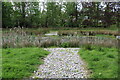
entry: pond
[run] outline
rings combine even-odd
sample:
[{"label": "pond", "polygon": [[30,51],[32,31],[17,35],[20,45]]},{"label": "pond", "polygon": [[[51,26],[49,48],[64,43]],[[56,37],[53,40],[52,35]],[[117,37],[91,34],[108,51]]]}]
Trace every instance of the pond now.
[{"label": "pond", "polygon": [[44,35],[48,36],[51,36],[58,35],[58,31],[49,31],[51,32]]}]

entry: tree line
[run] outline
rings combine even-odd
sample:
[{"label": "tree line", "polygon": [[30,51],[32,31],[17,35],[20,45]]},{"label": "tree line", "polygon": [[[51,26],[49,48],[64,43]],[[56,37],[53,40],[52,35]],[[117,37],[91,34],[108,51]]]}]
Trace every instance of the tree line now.
[{"label": "tree line", "polygon": [[117,2],[81,2],[60,2],[62,3],[54,2],[46,2],[48,3],[42,2],[2,2],[2,26],[3,28],[20,27],[39,28],[37,27],[103,27],[110,28],[108,27],[115,25],[113,26],[118,26],[120,21],[119,18],[120,16],[118,10],[119,12],[119,8],[120,4]]}]

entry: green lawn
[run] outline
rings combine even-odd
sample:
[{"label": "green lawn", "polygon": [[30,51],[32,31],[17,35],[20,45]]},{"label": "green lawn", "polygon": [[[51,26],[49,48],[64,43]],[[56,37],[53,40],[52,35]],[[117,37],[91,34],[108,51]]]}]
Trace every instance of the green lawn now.
[{"label": "green lawn", "polygon": [[87,46],[85,47],[81,49],[80,49],[79,53],[83,60],[85,60],[88,64],[88,69],[92,71],[91,78],[117,78],[118,76],[118,52],[116,51],[119,51],[115,48],[111,48],[99,47],[91,46],[93,47],[89,46]]},{"label": "green lawn", "polygon": [[37,67],[41,64],[43,63],[43,59],[42,61],[43,57],[44,57],[50,53],[40,48],[9,48],[7,49],[2,49],[2,62],[3,60],[2,64],[3,62],[2,67],[3,67],[2,72],[2,78],[21,78],[30,77],[34,71],[35,70],[37,70]]}]

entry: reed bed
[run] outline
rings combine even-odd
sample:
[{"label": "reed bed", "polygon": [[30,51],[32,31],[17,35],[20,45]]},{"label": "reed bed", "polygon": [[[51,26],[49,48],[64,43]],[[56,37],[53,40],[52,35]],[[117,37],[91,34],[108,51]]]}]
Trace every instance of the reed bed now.
[{"label": "reed bed", "polygon": [[[80,46],[88,44],[93,45],[111,46],[117,46],[117,39],[106,38],[102,37],[97,37],[83,36],[79,37],[81,36],[67,36],[51,37],[44,37],[39,34],[37,35],[26,33],[23,29],[19,28],[17,28],[13,30],[9,29],[11,30],[7,32],[3,32],[2,38],[2,42],[1,44],[2,48],[15,48],[30,47],[49,47],[53,46],[58,47],[80,47]],[[75,32],[72,34],[76,34]]]},{"label": "reed bed", "polygon": [[64,30],[62,31],[58,31],[58,35],[60,36],[64,36],[69,35],[67,36],[71,35],[71,36],[75,35],[73,36],[78,35],[83,35],[90,36],[94,36],[98,34],[106,35],[115,36],[119,36],[120,34],[119,35],[118,31],[102,30],[92,31],[81,30]]}]

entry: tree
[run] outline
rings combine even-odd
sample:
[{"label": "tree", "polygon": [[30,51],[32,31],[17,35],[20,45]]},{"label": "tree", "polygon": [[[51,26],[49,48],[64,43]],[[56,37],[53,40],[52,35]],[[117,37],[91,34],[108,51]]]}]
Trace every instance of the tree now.
[{"label": "tree", "polygon": [[78,21],[77,23],[78,19],[78,16],[77,3],[73,2],[67,2],[69,3],[65,3],[65,8],[66,18],[67,26],[70,27],[78,27]]},{"label": "tree", "polygon": [[[60,2],[62,3],[54,2],[41,2],[43,3],[35,2],[3,2],[2,7],[2,14],[3,12],[2,18],[3,26],[4,28],[9,27],[19,27],[17,26],[24,27],[36,28],[41,27],[83,27],[100,27],[105,26],[108,28],[112,25],[119,25],[119,21],[118,17],[119,17],[118,13],[118,9],[117,6],[119,6],[119,3],[115,2],[104,2],[106,3],[100,2],[84,2],[80,3],[76,2]],[[80,8],[82,9],[79,9]]]},{"label": "tree", "polygon": [[11,7],[13,7],[11,3],[9,2],[3,2],[2,5],[2,26],[3,28],[12,27],[14,26],[14,22],[13,18],[14,18],[13,12],[13,8]]},{"label": "tree", "polygon": [[53,27],[57,26],[59,13],[60,13],[59,8],[59,7],[58,3],[52,2],[46,4],[47,6],[47,15],[46,13],[47,17],[47,22],[49,26],[49,27]]},{"label": "tree", "polygon": [[114,2],[106,2],[105,4],[106,6],[103,11],[103,17],[102,15],[103,19],[102,17],[103,25],[105,25],[105,27],[109,28],[111,25],[116,24],[117,20],[117,18],[116,14],[118,13],[117,10],[115,10],[117,4]]}]

